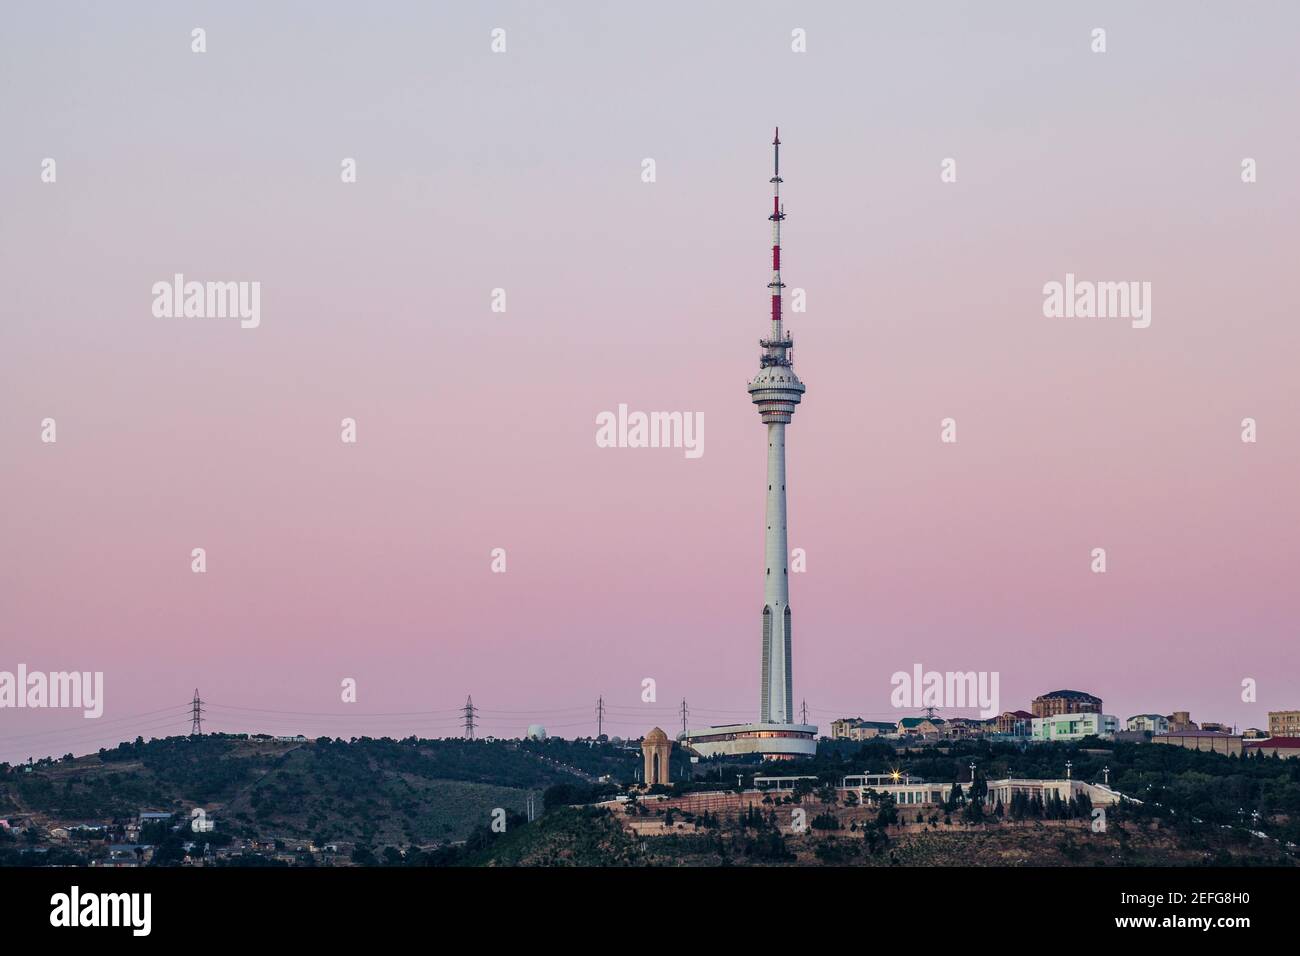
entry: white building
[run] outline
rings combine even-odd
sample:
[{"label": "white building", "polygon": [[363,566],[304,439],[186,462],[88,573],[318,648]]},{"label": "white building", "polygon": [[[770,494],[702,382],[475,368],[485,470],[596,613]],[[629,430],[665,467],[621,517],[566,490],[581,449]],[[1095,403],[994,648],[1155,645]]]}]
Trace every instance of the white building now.
[{"label": "white building", "polygon": [[1169,721],[1167,717],[1157,714],[1142,714],[1129,717],[1126,724],[1126,730],[1138,732],[1149,732],[1155,734],[1163,734],[1169,732]]},{"label": "white building", "polygon": [[701,757],[754,755],[760,754],[770,758],[785,759],[816,754],[816,725],[757,722],[748,724],[728,725],[692,730],[678,737],[678,741],[691,748]]},{"label": "white building", "polygon": [[[937,806],[947,803],[954,787],[953,783],[933,783],[905,773],[849,775],[842,779],[840,789],[842,793],[854,792],[865,806],[877,802],[881,795],[891,795],[897,807]],[[1120,795],[1107,787],[1075,779],[1033,779],[1006,778],[986,781],[987,791],[985,806],[991,808],[1001,801],[1005,807],[1010,805],[1013,796],[1018,792],[1032,798],[1036,795],[1045,802],[1054,794],[1065,802],[1080,793],[1086,793],[1094,805],[1110,805],[1120,802]],[[964,793],[969,795],[970,781],[960,783]]]},{"label": "white building", "polygon": [[1033,718],[1033,740],[1054,741],[1077,740],[1090,735],[1103,736],[1111,736],[1119,730],[1118,717],[1095,713],[1070,713]]}]

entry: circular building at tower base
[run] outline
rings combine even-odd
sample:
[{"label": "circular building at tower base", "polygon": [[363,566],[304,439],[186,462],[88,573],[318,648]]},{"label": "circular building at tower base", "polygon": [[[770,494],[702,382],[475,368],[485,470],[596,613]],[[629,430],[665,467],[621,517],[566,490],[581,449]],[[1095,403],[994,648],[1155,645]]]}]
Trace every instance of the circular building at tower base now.
[{"label": "circular building at tower base", "polygon": [[757,722],[741,724],[725,725],[687,731],[676,738],[681,745],[689,748],[701,757],[760,755],[766,759],[794,759],[814,756],[817,749],[817,727],[813,725]]}]

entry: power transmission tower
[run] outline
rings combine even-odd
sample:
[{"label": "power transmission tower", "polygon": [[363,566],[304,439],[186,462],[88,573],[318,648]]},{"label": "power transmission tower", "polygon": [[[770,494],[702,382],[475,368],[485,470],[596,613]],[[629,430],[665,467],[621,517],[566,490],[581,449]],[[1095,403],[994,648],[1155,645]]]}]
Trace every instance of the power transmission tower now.
[{"label": "power transmission tower", "polygon": [[191,721],[192,721],[191,735],[202,735],[202,728],[203,702],[200,698],[198,691],[196,687],[192,703]]},{"label": "power transmission tower", "polygon": [[802,701],[801,712],[801,724],[808,725],[808,710],[806,702],[806,698]]},{"label": "power transmission tower", "polygon": [[603,737],[603,718],[604,714],[603,695],[598,700],[596,707],[596,712],[598,723],[598,729],[597,738]]},{"label": "power transmission tower", "polygon": [[687,732],[687,718],[689,713],[686,699],[684,697],[681,704],[682,730],[684,736]]},{"label": "power transmission tower", "polygon": [[472,704],[472,696],[467,696],[467,702],[463,709],[464,721],[464,728],[465,736],[469,739],[473,741],[475,729],[475,716],[479,710]]}]

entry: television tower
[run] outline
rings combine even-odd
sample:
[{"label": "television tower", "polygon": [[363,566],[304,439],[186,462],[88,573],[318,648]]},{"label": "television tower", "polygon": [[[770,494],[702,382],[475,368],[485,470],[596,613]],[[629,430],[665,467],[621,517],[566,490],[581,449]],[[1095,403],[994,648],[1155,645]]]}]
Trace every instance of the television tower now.
[{"label": "television tower", "polygon": [[767,429],[767,474],[764,605],[762,613],[762,657],[761,722],[793,724],[792,631],[789,597],[785,453],[785,430],[806,388],[793,371],[793,340],[782,327],[781,224],[785,217],[779,190],[782,180],[779,174],[779,128],[774,135],[773,207],[769,218],[772,223],[772,279],[769,284],[771,308],[769,337],[761,339],[760,371],[748,385],[748,391]]}]

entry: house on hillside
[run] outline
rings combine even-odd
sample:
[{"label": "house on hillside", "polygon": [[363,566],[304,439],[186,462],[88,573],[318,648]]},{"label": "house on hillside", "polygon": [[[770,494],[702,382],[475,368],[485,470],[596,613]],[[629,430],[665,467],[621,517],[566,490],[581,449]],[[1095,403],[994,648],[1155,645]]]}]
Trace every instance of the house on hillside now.
[{"label": "house on hillside", "polygon": [[899,720],[897,724],[897,731],[901,736],[937,737],[945,731],[947,722],[943,718],[915,717],[906,717]]}]

